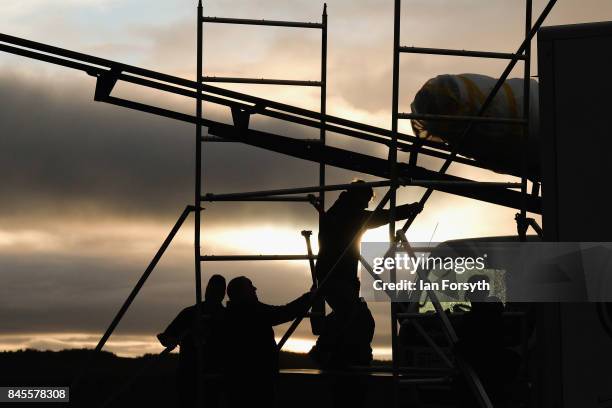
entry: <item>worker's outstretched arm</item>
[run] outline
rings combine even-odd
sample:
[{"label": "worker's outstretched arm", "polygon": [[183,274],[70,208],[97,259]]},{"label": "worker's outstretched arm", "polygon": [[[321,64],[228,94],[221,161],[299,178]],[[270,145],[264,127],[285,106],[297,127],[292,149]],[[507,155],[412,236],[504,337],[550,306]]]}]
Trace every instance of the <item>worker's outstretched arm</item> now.
[{"label": "worker's outstretched arm", "polygon": [[310,298],[310,293],[306,293],[303,295],[286,305],[280,306],[261,304],[261,306],[268,322],[272,325],[276,325],[288,322],[296,318],[299,314],[304,312]]},{"label": "worker's outstretched arm", "polygon": [[[401,205],[396,207],[395,220],[397,221],[406,219],[421,212],[424,207],[418,202],[414,202],[416,203]],[[367,224],[367,229],[376,228],[388,224],[390,219],[390,210],[380,210],[371,216]]]}]

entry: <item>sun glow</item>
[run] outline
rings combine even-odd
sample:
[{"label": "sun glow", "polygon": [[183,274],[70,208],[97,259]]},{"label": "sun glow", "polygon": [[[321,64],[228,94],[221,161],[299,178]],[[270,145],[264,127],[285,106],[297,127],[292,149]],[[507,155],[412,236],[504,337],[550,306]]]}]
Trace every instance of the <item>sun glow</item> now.
[{"label": "sun glow", "polygon": [[[305,238],[301,235],[298,227],[265,224],[261,225],[245,226],[235,228],[229,227],[221,228],[210,231],[209,246],[216,250],[233,251],[234,253],[253,254],[306,254],[307,251]],[[318,245],[316,231],[315,230],[310,238],[313,253],[318,253]]]}]

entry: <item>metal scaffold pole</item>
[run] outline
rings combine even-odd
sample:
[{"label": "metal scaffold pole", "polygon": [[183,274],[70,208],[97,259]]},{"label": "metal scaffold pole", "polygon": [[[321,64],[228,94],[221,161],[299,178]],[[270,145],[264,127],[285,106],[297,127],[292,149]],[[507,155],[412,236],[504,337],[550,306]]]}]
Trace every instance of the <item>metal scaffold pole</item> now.
[{"label": "metal scaffold pole", "polygon": [[532,0],[526,0],[525,19],[525,40],[528,42],[524,52],[524,67],[523,110],[523,118],[524,122],[522,131],[521,148],[521,203],[520,214],[517,220],[517,228],[520,241],[526,241],[526,234],[528,226],[526,205],[527,197],[527,178],[529,162],[529,151],[530,123],[530,102],[531,80],[530,76],[531,70],[531,42],[529,39],[529,34],[531,30],[532,20]]},{"label": "metal scaffold pole", "polygon": [[[389,163],[389,170],[391,185],[391,193],[389,203],[389,241],[392,248],[395,249],[395,223],[398,181],[397,160],[398,125],[399,103],[399,58],[400,36],[401,10],[401,0],[395,0],[394,5],[394,24],[393,47],[392,98],[392,134],[388,157]],[[398,351],[398,331],[397,308],[395,302],[390,301],[391,327],[392,357],[393,381],[393,396],[394,406],[399,406],[399,375],[398,371],[400,358]],[[396,269],[394,265],[390,272],[390,282],[397,282]]]},{"label": "metal scaffold pole", "polygon": [[[327,4],[324,3],[322,12],[321,35],[321,45],[320,88],[320,123],[319,142],[320,146],[326,146],[326,133],[327,85],[327,39],[328,27]],[[319,163],[319,189],[315,207],[317,208],[318,214],[318,230],[319,232],[324,221],[325,209],[326,164],[322,157]],[[325,314],[325,302],[322,298],[313,303],[311,311],[313,316],[310,320],[312,334],[320,334]],[[318,287],[315,270],[315,264],[312,259],[310,263],[314,288]],[[308,240],[308,251],[311,251],[310,247],[310,243]]]},{"label": "metal scaffold pole", "polygon": [[[321,120],[320,121],[320,136],[319,138],[321,145],[325,145],[326,141],[326,101],[327,79],[327,5],[324,4],[322,19],[322,28],[321,65],[321,78],[320,101]],[[326,170],[324,161],[319,163],[319,186],[324,188],[326,180]],[[321,190],[319,193],[319,206],[321,210],[319,213],[319,227],[322,220],[323,214],[325,207],[325,191]]]},{"label": "metal scaffold pole", "polygon": [[[201,21],[203,14],[202,0],[198,0],[197,14],[196,65],[196,76],[198,84],[196,102],[196,113],[197,121],[196,126],[195,149],[195,177],[194,200],[195,211],[194,214],[194,249],[195,283],[196,311],[194,318],[195,328],[197,333],[201,333],[200,326],[201,325],[202,305],[201,266],[201,244],[200,239],[201,229],[201,204],[202,152],[202,127],[201,123],[202,115],[202,91],[201,87],[202,79],[203,47],[202,40],[202,25]],[[196,352],[197,356],[196,367],[196,375],[197,387],[196,398],[197,406],[201,406],[203,399],[202,380],[203,356],[202,343],[199,338],[196,341]]]}]

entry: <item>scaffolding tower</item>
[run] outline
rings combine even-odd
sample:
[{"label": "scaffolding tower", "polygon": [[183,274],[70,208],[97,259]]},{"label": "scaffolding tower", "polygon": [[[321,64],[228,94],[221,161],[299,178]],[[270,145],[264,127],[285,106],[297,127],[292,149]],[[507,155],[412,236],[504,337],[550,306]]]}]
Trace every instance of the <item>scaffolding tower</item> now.
[{"label": "scaffolding tower", "polygon": [[[395,226],[396,190],[403,186],[428,187],[419,202],[424,205],[435,189],[445,192],[518,209],[516,217],[519,240],[524,240],[529,225],[541,235],[541,229],[533,219],[527,217],[527,212],[541,213],[541,204],[536,182],[531,193],[527,191],[527,138],[530,120],[529,116],[531,41],[554,6],[557,0],[550,0],[532,26],[532,0],[525,0],[525,38],[515,53],[407,47],[400,44],[401,0],[394,0],[394,18],[391,129],[385,129],[326,114],[327,54],[327,8],[324,4],[321,23],[204,17],[202,4],[199,0],[197,10],[197,64],[196,81],[189,80],[0,33],[0,50],[82,71],[97,78],[94,100],[194,124],[196,128],[194,204],[187,206],[97,344],[95,351],[101,351],[187,217],[193,211],[195,220],[194,237],[195,284],[196,306],[200,308],[202,300],[201,277],[201,261],[307,260],[313,273],[315,258],[309,244],[309,232],[303,231],[307,244],[307,255],[202,255],[201,250],[201,204],[208,201],[252,201],[309,202],[318,210],[320,223],[325,210],[325,192],[367,187],[389,187],[374,212],[389,204],[389,254],[399,249],[414,253],[405,234],[417,215],[409,218],[398,231]],[[203,27],[204,23],[255,25],[321,30],[321,73],[318,81],[287,79],[245,78],[205,76],[203,70]],[[451,117],[442,115],[401,113],[399,109],[399,79],[400,57],[402,53],[426,54],[510,60],[476,116]],[[521,182],[482,182],[469,180],[445,174],[453,161],[477,167],[482,165],[441,143],[421,139],[399,132],[398,122],[405,119],[416,119],[466,122],[460,141],[466,139],[475,124],[485,122],[518,124],[523,126],[521,169]],[[202,193],[203,142],[238,142],[317,163],[319,167],[318,185],[306,187],[220,194]],[[214,82],[319,87],[320,91],[320,110],[313,111],[209,85]],[[112,96],[113,87],[120,81],[193,98],[196,104],[195,116]],[[518,119],[485,117],[489,106],[519,60],[524,62],[523,118]],[[408,368],[400,365],[399,325],[411,320],[410,306],[391,301],[392,352],[393,362],[391,373],[394,379],[395,405],[400,405],[399,390],[403,384],[415,385],[437,382],[445,378],[415,378]],[[318,140],[300,140],[249,128],[250,115],[261,115],[319,129]],[[385,145],[389,148],[387,160],[352,151],[326,145],[326,131]],[[454,365],[416,323],[416,328],[450,368],[461,370],[482,408],[493,407],[478,377],[468,364],[457,357]],[[327,185],[325,175],[326,165],[382,177],[382,181],[354,184]],[[234,124],[226,124],[207,119],[203,113],[203,101],[230,108]],[[434,306],[450,345],[457,341],[457,336],[434,292],[428,292],[429,299]],[[436,172],[417,166],[418,154],[444,159],[444,165]],[[280,350],[306,315],[307,309],[291,325],[278,344]],[[408,163],[398,163],[398,151],[410,152]],[[318,283],[313,275],[313,284],[318,286],[311,299],[309,310],[325,280]],[[372,273],[371,267],[361,258],[365,270]],[[396,281],[396,271],[391,270],[391,280]],[[207,127],[207,136],[202,135],[202,127]],[[426,281],[428,276],[420,275],[420,279]]]},{"label": "scaffolding tower", "polygon": [[[528,136],[529,132],[531,41],[547,14],[554,5],[554,1],[550,2],[533,29],[532,26],[532,0],[525,0],[525,24],[524,41],[515,53],[428,48],[402,46],[400,42],[401,16],[402,0],[394,0],[394,19],[392,89],[392,143],[389,148],[389,160],[392,191],[390,202],[389,239],[393,249],[398,243],[414,256],[414,252],[410,247],[405,235],[415,217],[409,218],[400,230],[395,230],[395,214],[397,179],[397,137],[399,120],[407,120],[419,119],[431,121],[458,121],[468,123],[457,141],[459,145],[467,138],[475,123],[485,121],[491,123],[515,123],[523,126],[520,144],[522,153],[521,162],[521,178],[520,189],[521,193],[520,212],[516,215],[517,229],[520,241],[526,241],[527,226],[536,222],[527,218],[526,198],[527,194],[527,168]],[[455,56],[459,57],[504,59],[510,61],[506,68],[482,105],[476,116],[454,116],[433,114],[401,113],[399,109],[399,81],[400,57],[402,53]],[[523,60],[523,117],[519,119],[485,116],[489,106],[519,60]],[[401,383],[399,376],[400,352],[398,321],[402,324],[409,321],[410,313],[398,313],[398,303],[391,302],[392,360],[396,407],[399,403],[398,396]],[[456,354],[455,359],[456,364],[451,363],[449,368],[459,368],[481,407],[492,407],[492,403],[476,373],[460,356]],[[451,349],[459,340],[454,329],[444,311],[440,306],[434,291],[428,291],[427,295],[434,306]],[[435,343],[416,323],[415,327],[448,366],[449,360]],[[415,143],[416,149],[410,152],[408,164],[412,167],[416,166],[419,150],[420,138]],[[445,174],[458,152],[456,148],[438,171]],[[420,204],[424,205],[434,191],[429,187],[420,200]],[[390,275],[391,282],[396,282],[396,271],[394,265]],[[427,280],[426,276],[420,276],[420,280]]]}]

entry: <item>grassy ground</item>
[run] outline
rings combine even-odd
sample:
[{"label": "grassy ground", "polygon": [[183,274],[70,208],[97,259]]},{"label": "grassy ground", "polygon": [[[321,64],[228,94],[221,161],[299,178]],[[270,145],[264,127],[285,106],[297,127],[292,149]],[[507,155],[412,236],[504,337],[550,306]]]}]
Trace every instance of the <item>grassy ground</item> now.
[{"label": "grassy ground", "polygon": [[[89,368],[84,373],[82,381],[77,389],[71,389],[71,407],[99,407],[119,390],[109,407],[174,407],[176,398],[174,376],[177,364],[177,356],[173,354],[160,357],[149,355],[138,358],[121,358],[105,351],[93,357],[91,350],[68,350],[57,352],[27,350],[15,352],[0,352],[0,386],[69,386],[76,373],[80,371],[86,362],[92,359]],[[277,407],[330,407],[329,396],[330,377],[303,373],[294,373],[290,375],[284,375],[279,379],[277,391]],[[388,378],[379,377],[368,380],[368,406],[390,406],[392,386]],[[315,368],[308,355],[283,352],[280,357],[281,368],[289,369],[306,368]],[[66,407],[66,404],[57,404],[45,403],[44,407]],[[21,408],[29,405],[24,403],[14,404]],[[132,381],[137,374],[137,379]],[[43,406],[39,404],[31,406]]]}]

